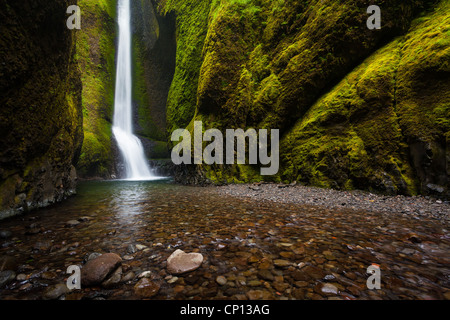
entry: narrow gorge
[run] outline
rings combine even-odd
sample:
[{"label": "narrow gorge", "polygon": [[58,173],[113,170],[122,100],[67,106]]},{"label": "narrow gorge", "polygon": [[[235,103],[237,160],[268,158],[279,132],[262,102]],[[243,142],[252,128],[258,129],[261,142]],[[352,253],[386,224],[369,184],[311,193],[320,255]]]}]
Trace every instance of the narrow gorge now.
[{"label": "narrow gorge", "polygon": [[[450,299],[449,267],[450,159],[450,2],[446,0],[279,0],[46,0],[0,1],[0,299],[152,299],[161,300],[208,299],[259,300]],[[68,266],[79,266],[89,281],[74,291],[63,286]],[[382,268],[382,290],[372,290],[365,286],[371,264]],[[79,28],[69,28],[70,5],[80,9]],[[91,280],[99,272],[95,262],[112,266],[100,279]],[[196,266],[182,272],[170,263],[175,260]],[[380,28],[368,28],[370,18],[379,19]],[[379,18],[367,9],[371,4],[381,9]],[[174,153],[187,162],[176,164]],[[269,165],[276,170],[263,174]]]}]

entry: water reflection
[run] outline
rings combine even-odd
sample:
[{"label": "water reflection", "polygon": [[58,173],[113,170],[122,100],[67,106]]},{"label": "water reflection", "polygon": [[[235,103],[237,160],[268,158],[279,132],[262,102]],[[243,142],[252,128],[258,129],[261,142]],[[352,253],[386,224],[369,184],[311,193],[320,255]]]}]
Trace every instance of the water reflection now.
[{"label": "water reflection", "polygon": [[[334,296],[344,299],[396,299],[441,298],[449,296],[450,248],[447,229],[429,219],[414,220],[387,213],[382,214],[257,201],[220,196],[211,188],[187,187],[174,184],[169,180],[149,182],[113,181],[84,183],[79,186],[78,195],[61,204],[10,220],[0,222],[0,228],[13,232],[11,239],[0,242],[0,256],[11,256],[17,263],[16,273],[37,274],[23,282],[15,281],[8,290],[0,290],[0,298],[40,298],[47,285],[64,282],[65,271],[69,265],[81,263],[86,254],[94,252],[115,252],[125,259],[128,270],[137,275],[146,270],[162,277],[161,291],[154,299],[169,299],[252,298],[261,296],[271,299],[326,299],[330,294],[322,291],[324,282],[339,291]],[[175,249],[201,252],[205,258],[203,266],[192,274],[181,276],[173,283],[166,279],[165,262]],[[383,274],[382,291],[368,291],[366,287],[366,268],[373,263],[380,264]],[[133,288],[138,279],[134,279],[129,283],[122,283],[111,298],[135,298]],[[39,274],[43,269],[57,274],[54,280],[40,279]],[[130,253],[127,247],[138,244],[149,249]],[[227,285],[218,285],[215,280],[218,275],[227,278]],[[68,220],[82,221],[74,226],[66,227]],[[20,290],[28,282],[32,289]],[[87,290],[82,293],[88,296],[91,291]]]},{"label": "water reflection", "polygon": [[111,203],[111,207],[115,212],[116,216],[126,219],[139,214],[143,213],[145,210],[144,206],[147,201],[152,197],[148,183],[142,182],[128,182],[121,182],[121,188],[116,191],[112,196]]}]

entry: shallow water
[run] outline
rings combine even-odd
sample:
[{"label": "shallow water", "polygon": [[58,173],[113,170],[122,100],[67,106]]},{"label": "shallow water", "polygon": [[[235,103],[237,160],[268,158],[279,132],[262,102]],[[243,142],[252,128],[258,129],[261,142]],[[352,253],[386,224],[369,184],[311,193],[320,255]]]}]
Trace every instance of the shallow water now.
[{"label": "shallow water", "polygon": [[[148,182],[114,181],[80,183],[77,195],[60,204],[19,217],[0,222],[0,230],[10,230],[13,236],[0,242],[0,256],[13,258],[16,274],[23,275],[0,291],[0,299],[41,299],[46,287],[65,282],[68,276],[65,272],[69,265],[82,265],[85,254],[115,252],[123,258],[124,274],[133,271],[136,277],[109,290],[98,287],[88,288],[66,295],[66,299],[138,299],[133,288],[141,271],[152,271],[154,280],[162,287],[153,299],[403,299],[448,299],[450,295],[450,237],[445,225],[431,219],[413,219],[394,214],[325,209],[318,207],[250,200],[218,195],[213,188],[190,187],[177,185],[167,180]],[[172,277],[166,272],[166,260],[176,249],[204,254],[204,262],[200,268],[188,274]],[[369,290],[366,285],[368,275],[365,270],[374,263],[381,267],[381,290]],[[145,250],[128,251],[129,245],[147,245]],[[84,222],[72,227],[66,225],[67,221],[79,219]]]}]

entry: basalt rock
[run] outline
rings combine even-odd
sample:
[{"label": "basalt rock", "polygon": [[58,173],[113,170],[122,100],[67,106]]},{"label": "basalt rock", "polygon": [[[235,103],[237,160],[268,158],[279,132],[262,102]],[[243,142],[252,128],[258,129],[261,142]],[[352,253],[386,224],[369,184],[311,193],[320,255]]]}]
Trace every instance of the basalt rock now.
[{"label": "basalt rock", "polygon": [[62,200],[75,192],[77,176],[74,166],[79,156],[83,135],[82,127],[81,88],[80,76],[74,56],[75,49],[74,32],[66,27],[66,8],[77,1],[42,1],[27,1],[4,1],[0,3],[0,27],[2,31],[2,39],[0,43],[0,173],[0,219],[32,209],[45,206]]}]

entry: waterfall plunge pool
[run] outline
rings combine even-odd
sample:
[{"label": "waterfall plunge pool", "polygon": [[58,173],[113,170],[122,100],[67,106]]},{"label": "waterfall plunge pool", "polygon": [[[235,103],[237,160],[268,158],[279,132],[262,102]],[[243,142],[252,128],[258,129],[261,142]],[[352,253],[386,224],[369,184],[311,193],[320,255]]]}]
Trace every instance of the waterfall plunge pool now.
[{"label": "waterfall plunge pool", "polygon": [[[9,266],[17,277],[0,291],[0,299],[42,299],[47,288],[65,283],[67,266],[82,264],[90,253],[116,253],[122,257],[123,276],[130,277],[111,290],[100,287],[83,288],[79,291],[65,294],[65,299],[139,299],[134,290],[139,274],[149,270],[160,288],[154,299],[168,300],[175,299],[327,299],[331,297],[342,299],[439,299],[449,296],[449,239],[445,237],[446,229],[432,220],[408,219],[399,215],[375,213],[344,209],[333,210],[320,207],[252,200],[218,194],[216,187],[179,186],[170,180],[152,181],[96,181],[79,183],[78,194],[59,204],[0,222],[0,230],[8,230],[13,235],[6,239],[0,239],[0,260],[10,261]],[[166,259],[178,248],[186,252],[199,252],[205,257],[201,268],[183,275],[173,276],[166,271]],[[366,268],[374,263],[381,267],[381,290],[369,290],[366,286]],[[422,242],[414,243],[407,239],[410,232],[416,233]]]}]

